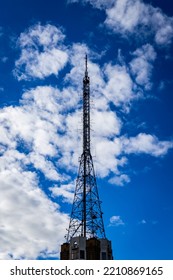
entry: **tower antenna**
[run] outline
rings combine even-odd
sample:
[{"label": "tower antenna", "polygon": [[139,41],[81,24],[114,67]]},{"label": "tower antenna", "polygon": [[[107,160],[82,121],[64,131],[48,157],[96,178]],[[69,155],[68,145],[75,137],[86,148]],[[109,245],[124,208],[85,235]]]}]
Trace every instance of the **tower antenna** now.
[{"label": "tower antenna", "polygon": [[87,60],[87,55],[86,53],[85,60],[85,75],[87,78],[88,74],[88,60],[87,62],[88,58]]},{"label": "tower antenna", "polygon": [[88,59],[86,54],[85,59],[85,72],[83,80],[83,150],[80,161],[74,196],[67,237],[66,243],[62,244],[61,249],[61,259],[112,259],[112,255],[111,242],[106,238],[101,208],[101,200],[100,202],[98,191],[93,161],[90,148],[90,79],[88,75]]}]

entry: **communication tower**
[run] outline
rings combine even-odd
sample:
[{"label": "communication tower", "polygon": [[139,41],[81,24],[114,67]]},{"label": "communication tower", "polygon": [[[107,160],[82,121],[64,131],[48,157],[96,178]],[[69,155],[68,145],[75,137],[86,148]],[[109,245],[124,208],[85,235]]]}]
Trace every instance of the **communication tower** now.
[{"label": "communication tower", "polygon": [[101,202],[99,197],[96,179],[92,157],[90,149],[90,79],[88,75],[87,55],[86,54],[85,63],[85,74],[83,80],[83,151],[80,160],[78,175],[76,182],[76,186],[69,225],[66,242],[61,245],[61,254],[60,256],[61,260],[75,260],[79,259],[90,260],[104,260],[113,259],[112,254],[111,242],[106,238],[101,208]]}]

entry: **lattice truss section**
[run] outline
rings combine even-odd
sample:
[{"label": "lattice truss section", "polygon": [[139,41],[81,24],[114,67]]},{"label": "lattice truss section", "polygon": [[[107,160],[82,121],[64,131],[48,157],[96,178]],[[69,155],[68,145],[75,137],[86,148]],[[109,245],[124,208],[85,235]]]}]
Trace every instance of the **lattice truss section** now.
[{"label": "lattice truss section", "polygon": [[[86,156],[86,160],[84,153],[81,157],[78,175],[76,183],[76,186],[70,221],[67,240],[70,241],[71,237],[78,236],[86,236],[87,238],[92,237],[105,238],[105,233],[102,215],[101,206],[101,202],[99,199],[99,197],[96,180],[93,163],[92,156],[90,155]],[[84,176],[84,166],[86,162],[86,173]],[[85,195],[84,192],[84,184],[85,186]]]},{"label": "lattice truss section", "polygon": [[88,75],[87,62],[87,55],[86,57],[86,62],[85,75],[83,81],[83,152],[81,156],[78,175],[76,183],[76,187],[75,192],[70,221],[67,237],[67,241],[70,241],[71,237],[78,236],[90,237],[105,238],[105,233],[103,221],[102,216],[101,206],[101,202],[99,198],[96,180],[94,169],[93,162],[90,150],[90,80]]}]

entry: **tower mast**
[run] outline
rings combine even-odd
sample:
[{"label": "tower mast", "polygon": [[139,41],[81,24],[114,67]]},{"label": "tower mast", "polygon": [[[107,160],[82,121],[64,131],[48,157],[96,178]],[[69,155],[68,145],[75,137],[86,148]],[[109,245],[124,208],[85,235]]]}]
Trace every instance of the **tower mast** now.
[{"label": "tower mast", "polygon": [[[93,161],[90,148],[90,79],[88,75],[88,60],[86,54],[85,61],[85,71],[83,81],[83,150],[80,159],[79,169],[77,178],[76,182],[76,186],[70,219],[66,243],[61,246],[61,256],[63,260],[63,254],[67,248],[69,259],[74,259],[74,252],[72,249],[72,243],[76,242],[78,243],[82,242],[83,250],[79,250],[84,252],[81,259],[102,259],[100,254],[100,250],[97,256],[88,252],[92,251],[92,245],[86,245],[92,243],[94,239],[97,246],[99,249],[104,240],[106,244],[107,259],[111,259],[112,257],[111,243],[106,238],[101,208],[101,202],[99,197],[96,179],[94,168]],[[81,258],[78,256],[79,260]]]}]

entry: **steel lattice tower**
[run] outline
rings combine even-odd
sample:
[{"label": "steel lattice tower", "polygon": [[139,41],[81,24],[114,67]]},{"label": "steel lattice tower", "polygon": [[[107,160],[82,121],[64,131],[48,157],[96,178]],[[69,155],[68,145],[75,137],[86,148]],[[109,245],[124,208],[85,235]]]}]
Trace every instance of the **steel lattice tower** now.
[{"label": "steel lattice tower", "polygon": [[80,160],[79,169],[76,183],[76,187],[68,231],[66,239],[66,243],[61,244],[61,259],[64,260],[86,259],[91,260],[98,259],[113,259],[112,254],[111,241],[106,239],[101,208],[101,203],[98,192],[93,162],[90,147],[90,79],[88,75],[87,56],[85,57],[85,72],[83,80],[83,151]]},{"label": "steel lattice tower", "polygon": [[68,230],[67,241],[69,241],[71,237],[80,235],[86,237],[92,237],[105,238],[105,233],[103,221],[102,217],[101,204],[99,197],[94,169],[93,161],[90,149],[90,80],[88,75],[87,62],[87,55],[85,62],[86,63],[85,74],[83,81],[83,152],[81,156],[78,175],[76,183],[76,188],[74,198],[69,228]]}]

